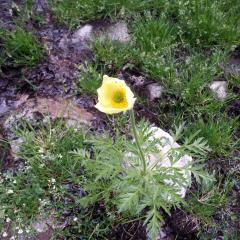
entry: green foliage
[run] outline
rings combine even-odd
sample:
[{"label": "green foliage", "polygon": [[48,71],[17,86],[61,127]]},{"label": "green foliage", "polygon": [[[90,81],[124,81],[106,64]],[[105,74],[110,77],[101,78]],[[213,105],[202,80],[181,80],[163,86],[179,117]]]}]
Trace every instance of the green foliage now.
[{"label": "green foliage", "polygon": [[129,46],[127,46],[121,43],[115,42],[105,39],[96,40],[93,44],[94,57],[94,61],[96,65],[100,69],[106,74],[115,74],[128,62],[129,56]]},{"label": "green foliage", "polygon": [[172,24],[167,20],[165,16],[157,17],[151,15],[146,13],[143,17],[136,17],[132,25],[132,28],[134,40],[134,48],[133,53],[135,63],[148,76],[157,80],[162,81],[166,78],[171,80],[174,75],[174,67],[175,67],[171,49],[174,47],[176,35],[172,34],[176,31],[175,30]]},{"label": "green foliage", "polygon": [[192,1],[184,0],[182,1],[175,1],[175,4],[172,10],[173,14],[177,14],[177,24],[179,24],[180,32],[184,39],[193,45],[204,46],[219,45],[219,44],[223,46],[228,45],[236,45],[239,43],[240,31],[240,24],[238,14],[240,9],[240,5],[239,1],[235,0],[226,1],[226,0],[220,2],[216,0],[211,1],[205,0],[194,0]]},{"label": "green foliage", "polygon": [[[19,136],[24,140],[20,147],[19,157],[24,160],[24,167],[15,173],[10,170],[0,176],[0,199],[1,203],[0,212],[0,231],[3,230],[6,218],[10,218],[17,226],[28,225],[33,221],[36,216],[45,212],[56,211],[61,215],[65,207],[63,199],[72,195],[73,200],[75,196],[71,194],[65,186],[69,182],[78,186],[79,180],[81,173],[79,159],[76,159],[70,152],[76,149],[84,148],[84,143],[85,135],[82,131],[77,132],[72,128],[67,128],[60,122],[52,125],[50,123],[46,126],[41,125],[38,130],[34,130],[30,125],[26,124],[22,129],[18,131]],[[71,209],[75,207],[74,202],[67,207]]]},{"label": "green foliage", "polygon": [[225,54],[220,50],[216,49],[208,58],[202,53],[194,53],[187,57],[184,64],[179,68],[179,78],[173,86],[174,93],[178,99],[181,104],[181,107],[190,114],[198,115],[203,115],[205,114],[210,115],[218,111],[224,104],[224,102],[219,102],[212,94],[209,89],[209,85],[213,79],[221,74],[221,70],[218,65],[224,60]]},{"label": "green foliage", "polygon": [[227,117],[223,117],[211,116],[206,122],[202,119],[198,120],[198,121],[191,124],[188,128],[185,133],[187,135],[192,135],[194,132],[199,131],[199,136],[200,136],[207,140],[209,145],[212,150],[212,153],[218,155],[228,155],[240,144],[237,142],[233,142],[233,136],[234,130],[237,130],[238,126],[239,128],[237,121],[232,119],[228,119]]},{"label": "green foliage", "polygon": [[11,59],[12,59],[15,64],[19,66],[27,66],[31,67],[35,65],[40,59],[43,51],[35,36],[30,32],[26,32],[26,31],[19,27],[12,31],[5,31],[5,34],[3,40],[2,47],[4,50],[6,55]]},{"label": "green foliage", "polygon": [[[135,142],[131,142],[117,132],[113,142],[112,138],[106,133],[101,136],[95,136],[89,141],[93,146],[94,156],[92,160],[88,152],[75,151],[75,155],[84,160],[82,162],[85,180],[81,183],[86,192],[86,196],[80,199],[81,206],[85,207],[93,205],[97,202],[103,201],[107,209],[111,209],[115,206],[126,217],[138,217],[144,214],[148,232],[153,240],[159,229],[163,217],[159,210],[161,209],[170,215],[171,206],[179,206],[184,200],[178,195],[179,187],[189,185],[188,181],[181,170],[173,166],[174,162],[186,153],[195,153],[202,154],[208,151],[207,145],[202,139],[194,140],[194,136],[188,139],[182,147],[178,150],[174,149],[168,153],[173,165],[169,167],[163,167],[160,163],[163,157],[159,151],[158,145],[164,146],[166,144],[164,139],[159,140],[152,137],[154,132],[150,129],[148,124],[141,122],[138,129],[139,140],[144,152],[146,158],[151,154],[158,156],[155,162],[147,161],[147,172],[143,174],[137,146]],[[189,164],[184,170],[194,172],[194,175],[204,177],[195,167]]]},{"label": "green foliage", "polygon": [[223,184],[223,186],[218,185],[213,181],[202,183],[199,187],[198,191],[196,193],[192,193],[189,198],[188,201],[187,209],[186,210],[196,216],[203,224],[207,224],[207,225],[211,224],[213,220],[213,216],[215,215],[217,211],[224,207],[227,202],[229,193],[232,188],[233,184],[228,180]]},{"label": "green foliage", "polygon": [[96,20],[96,19],[105,18],[115,19],[118,18],[126,18],[136,13],[144,12],[146,10],[153,10],[162,9],[164,5],[164,1],[154,0],[147,1],[139,0],[116,0],[118,1],[112,0],[70,0],[66,1],[62,0],[51,0],[51,6],[52,10],[57,17],[60,22],[65,24],[72,28],[76,27],[81,23],[85,21]]},{"label": "green foliage", "polygon": [[102,80],[102,74],[98,73],[97,69],[95,66],[95,65],[90,64],[86,64],[86,66],[81,65],[78,67],[79,73],[78,81],[78,85],[83,92],[87,94],[94,95],[96,94],[96,90],[101,86]]},{"label": "green foliage", "polygon": [[174,44],[175,42],[176,35],[174,35],[175,30],[174,27],[164,16],[160,17],[155,17],[151,15],[146,13],[143,17],[136,17],[132,26],[134,34],[134,39],[136,46],[138,52],[142,54],[143,58],[148,52],[152,53],[157,51],[159,55]]}]

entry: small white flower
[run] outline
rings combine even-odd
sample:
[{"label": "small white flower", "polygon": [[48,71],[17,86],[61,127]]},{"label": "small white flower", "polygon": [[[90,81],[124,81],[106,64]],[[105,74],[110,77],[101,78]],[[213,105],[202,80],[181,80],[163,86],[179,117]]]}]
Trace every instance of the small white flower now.
[{"label": "small white flower", "polygon": [[3,232],[2,236],[5,237],[7,237],[8,236],[7,232]]},{"label": "small white flower", "polygon": [[23,232],[22,228],[21,230],[20,228],[18,231],[18,234],[22,234]]},{"label": "small white flower", "polygon": [[8,223],[12,221],[11,220],[8,216],[6,219],[7,224]]},{"label": "small white flower", "polygon": [[40,168],[44,168],[46,166],[44,164],[40,164],[39,166]]},{"label": "small white flower", "polygon": [[79,219],[77,217],[74,217],[73,221],[75,222]]},{"label": "small white flower", "polygon": [[54,184],[56,181],[54,178],[51,178],[51,182]]},{"label": "small white flower", "polygon": [[10,188],[7,192],[7,194],[13,194],[15,192],[11,189]]},{"label": "small white flower", "polygon": [[38,152],[40,153],[44,153],[44,149],[43,148],[39,148]]}]

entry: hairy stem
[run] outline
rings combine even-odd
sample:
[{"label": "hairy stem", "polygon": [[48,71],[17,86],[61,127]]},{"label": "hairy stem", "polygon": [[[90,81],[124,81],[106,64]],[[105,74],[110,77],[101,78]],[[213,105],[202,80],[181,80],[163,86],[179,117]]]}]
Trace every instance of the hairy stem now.
[{"label": "hairy stem", "polygon": [[133,132],[136,143],[137,146],[139,151],[139,155],[142,162],[143,168],[143,173],[145,176],[147,167],[146,165],[146,162],[143,151],[140,144],[136,128],[136,125],[134,113],[133,109],[131,109],[130,112],[131,122],[133,130]]}]

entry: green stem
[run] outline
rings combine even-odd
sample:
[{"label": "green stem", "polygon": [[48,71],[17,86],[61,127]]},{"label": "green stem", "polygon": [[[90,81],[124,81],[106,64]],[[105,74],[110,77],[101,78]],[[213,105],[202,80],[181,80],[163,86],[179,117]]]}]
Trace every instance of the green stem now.
[{"label": "green stem", "polygon": [[146,170],[147,168],[145,159],[143,151],[140,144],[136,128],[136,125],[134,113],[133,109],[131,109],[130,112],[131,122],[133,130],[134,137],[136,142],[137,147],[138,147],[140,158],[142,162],[143,168],[143,172],[144,176],[146,174]]}]

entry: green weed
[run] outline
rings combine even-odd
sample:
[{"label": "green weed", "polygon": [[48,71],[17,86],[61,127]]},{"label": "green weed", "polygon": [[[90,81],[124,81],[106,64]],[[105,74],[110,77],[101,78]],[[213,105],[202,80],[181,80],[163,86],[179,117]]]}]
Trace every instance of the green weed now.
[{"label": "green weed", "polygon": [[133,51],[134,61],[135,65],[139,67],[145,74],[154,79],[162,82],[166,79],[172,80],[175,72],[175,61],[172,55],[172,50],[175,44],[176,38],[174,27],[171,23],[167,21],[166,17],[162,16],[160,17],[156,17],[146,13],[144,17],[137,17],[132,25],[133,39],[134,42],[133,47]]},{"label": "green weed", "polygon": [[100,69],[106,74],[115,75],[118,71],[122,69],[125,63],[126,64],[129,60],[130,56],[129,55],[129,46],[127,46],[121,43],[115,42],[111,42],[110,40],[104,39],[96,40],[93,44],[94,58],[94,62],[96,66]]},{"label": "green weed", "polygon": [[91,64],[88,64],[85,66],[82,65],[78,67],[78,70],[80,70],[78,80],[78,84],[82,92],[86,93],[87,94],[94,95],[97,93],[97,89],[101,86],[102,80],[102,74],[100,73],[98,73],[96,66]]},{"label": "green weed", "polygon": [[201,48],[214,45],[229,46],[235,45],[239,43],[240,30],[239,26],[240,24],[238,14],[240,7],[239,1],[235,0],[225,1],[220,2],[216,0],[212,1],[204,0],[196,0],[190,1],[185,0],[181,1],[175,1],[175,6],[173,3],[172,12],[176,17],[180,30],[180,35],[188,42],[195,46],[201,47]]},{"label": "green weed", "polygon": [[[158,209],[163,209],[168,215],[172,206],[179,206],[183,201],[177,193],[177,185],[187,184],[186,181],[179,171],[179,170],[173,167],[162,167],[157,164],[153,164],[157,171],[152,170],[152,163],[147,162],[147,171],[144,176],[139,158],[137,145],[130,142],[124,137],[117,134],[115,137],[114,145],[111,137],[107,134],[103,136],[93,136],[89,143],[93,144],[94,158],[91,162],[90,155],[85,152],[80,151],[76,151],[76,155],[83,159],[82,163],[85,179],[82,183],[82,185],[86,192],[86,195],[78,201],[82,207],[88,207],[102,201],[107,209],[112,209],[114,205],[123,215],[126,219],[133,217],[136,218],[143,216],[151,239],[155,239],[157,233],[159,229],[159,225],[163,218]],[[140,144],[144,150],[144,154],[156,153],[158,140],[151,140],[153,132],[149,131],[149,126],[143,122],[141,122],[138,129],[139,139]],[[186,140],[180,151],[193,153],[204,154],[208,149],[205,142],[201,139],[197,140],[193,140],[193,136]],[[195,167],[186,166],[196,177],[200,176],[206,178],[206,175],[201,175]],[[176,139],[181,133],[181,127],[176,130]],[[165,184],[166,179],[176,184],[171,185]],[[171,158],[177,155],[179,156],[177,152],[173,152]],[[127,157],[125,152],[131,153]],[[159,156],[159,160],[162,158]]]},{"label": "green weed", "polygon": [[27,32],[18,26],[15,30],[11,31],[6,31],[4,37],[2,46],[5,52],[5,53],[16,65],[21,66],[27,66],[31,67],[35,65],[41,58],[42,56],[43,50],[41,46],[38,42],[36,38],[31,32]]},{"label": "green weed", "polygon": [[[8,172],[1,175],[0,188],[0,199],[1,203],[0,212],[0,232],[4,227],[6,218],[10,218],[17,226],[23,226],[30,225],[39,214],[56,210],[61,215],[65,206],[63,199],[72,195],[66,187],[69,182],[77,186],[81,175],[80,161],[73,156],[70,152],[84,147],[84,141],[85,137],[83,132],[77,132],[72,128],[67,128],[61,123],[54,124],[49,124],[46,126],[40,126],[39,130],[35,130],[28,124],[23,128],[18,130],[19,136],[23,138],[24,142],[20,147],[19,157],[24,160],[24,168],[16,173]],[[73,205],[69,205],[69,209],[75,206],[73,202]]]},{"label": "green weed", "polygon": [[233,186],[231,182],[227,180],[223,185],[222,187],[214,182],[203,183],[199,188],[197,192],[192,194],[188,200],[187,211],[191,213],[197,217],[202,223],[204,227],[213,223],[213,218],[216,213],[227,204],[228,196],[229,192],[231,191],[232,187]]},{"label": "green weed", "polygon": [[231,154],[233,150],[237,147],[237,142],[234,142],[233,137],[234,131],[236,131],[238,127],[238,124],[236,120],[230,119],[226,117],[211,116],[206,120],[205,121],[201,119],[196,122],[191,124],[186,131],[186,135],[192,134],[194,132],[199,131],[199,136],[203,137],[207,140],[209,145],[212,150],[212,154],[217,154],[215,155],[223,156],[227,154]]},{"label": "green weed", "polygon": [[129,17],[136,13],[144,12],[146,10],[153,10],[162,9],[165,4],[164,1],[150,0],[151,1],[135,0],[116,0],[118,1],[110,0],[74,0],[76,1],[71,0],[67,1],[61,0],[51,0],[51,7],[58,20],[62,23],[68,25],[71,29],[77,26],[81,23],[85,21],[89,21],[94,20],[105,18],[114,19],[120,18],[120,19]]}]

